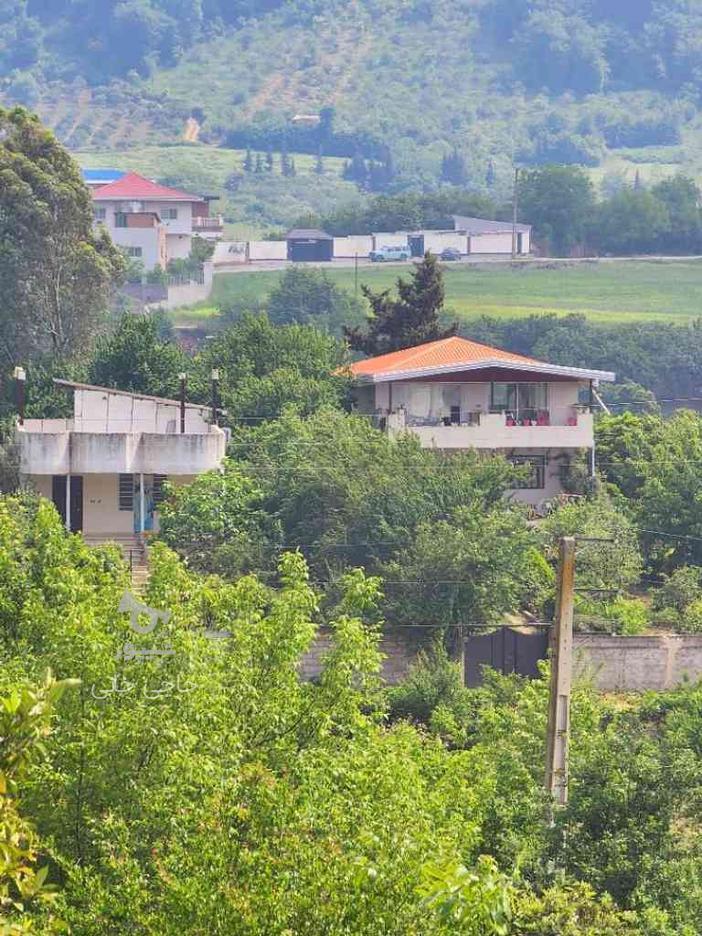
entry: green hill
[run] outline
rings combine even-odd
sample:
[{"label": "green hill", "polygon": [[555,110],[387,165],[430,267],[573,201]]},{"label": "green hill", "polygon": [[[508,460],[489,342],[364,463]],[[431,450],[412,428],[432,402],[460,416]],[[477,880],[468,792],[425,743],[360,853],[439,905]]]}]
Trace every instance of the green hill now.
[{"label": "green hill", "polygon": [[[348,158],[356,154],[385,165],[382,186],[397,189],[437,184],[442,170],[455,181],[481,189],[490,181],[500,195],[508,192],[513,161],[528,165],[549,162],[588,164],[604,181],[622,174],[667,172],[679,167],[696,172],[702,150],[700,99],[702,64],[702,4],[673,0],[399,0],[391,5],[375,0],[128,0],[0,0],[0,96],[34,106],[71,149],[106,151],[195,141],[234,148],[279,149]],[[290,123],[293,115],[322,113],[319,127],[299,128]]]}]

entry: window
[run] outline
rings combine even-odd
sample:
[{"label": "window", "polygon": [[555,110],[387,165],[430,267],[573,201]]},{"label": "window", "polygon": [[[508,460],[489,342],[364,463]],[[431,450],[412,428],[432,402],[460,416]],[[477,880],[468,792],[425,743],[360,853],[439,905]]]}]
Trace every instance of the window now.
[{"label": "window", "polygon": [[129,246],[124,248],[127,256],[133,258],[141,258],[143,253],[142,247],[133,246]]},{"label": "window", "polygon": [[133,511],[134,503],[134,479],[132,475],[128,474],[120,474],[118,485],[118,502],[120,511]]},{"label": "window", "polygon": [[125,228],[128,226],[127,221],[127,214],[124,212],[115,212],[115,228]]},{"label": "window", "polygon": [[171,207],[166,207],[160,212],[163,220],[177,220],[178,216],[178,209]]},{"label": "window", "polygon": [[509,412],[518,417],[521,415],[535,419],[540,411],[546,411],[548,407],[548,384],[539,382],[502,383],[492,382],[491,387],[491,412]]},{"label": "window", "polygon": [[105,207],[94,207],[93,210],[94,219],[97,221],[106,221],[106,215],[107,211]]},{"label": "window", "polygon": [[163,475],[155,475],[153,477],[153,502],[155,509],[159,506],[165,498],[164,483],[168,482],[167,476]]},{"label": "window", "polygon": [[508,460],[516,467],[528,468],[531,470],[525,474],[527,476],[514,482],[514,489],[532,490],[541,490],[545,488],[546,456],[513,455]]}]

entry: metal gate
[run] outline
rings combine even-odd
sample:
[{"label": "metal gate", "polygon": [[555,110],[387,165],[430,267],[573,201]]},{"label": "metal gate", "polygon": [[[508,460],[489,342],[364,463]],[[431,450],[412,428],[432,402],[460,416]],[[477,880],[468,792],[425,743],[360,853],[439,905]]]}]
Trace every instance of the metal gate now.
[{"label": "metal gate", "polygon": [[504,674],[516,673],[528,677],[538,677],[538,662],[547,658],[549,636],[548,625],[517,628],[499,627],[489,634],[472,634],[465,639],[465,684],[470,687],[479,686],[482,682],[482,667],[488,666]]}]

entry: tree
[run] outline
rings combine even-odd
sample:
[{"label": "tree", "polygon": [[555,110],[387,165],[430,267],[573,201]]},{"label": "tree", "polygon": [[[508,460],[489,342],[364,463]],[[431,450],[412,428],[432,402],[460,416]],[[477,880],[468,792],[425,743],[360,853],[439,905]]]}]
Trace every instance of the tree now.
[{"label": "tree", "polygon": [[668,228],[660,232],[656,248],[667,253],[687,253],[698,254],[702,249],[702,212],[701,208],[702,194],[699,188],[693,180],[681,175],[669,179],[665,179],[653,186],[652,193],[666,209],[669,219]]},{"label": "tree", "polygon": [[458,150],[454,148],[452,152],[446,155],[442,158],[441,173],[441,181],[458,187],[465,185],[468,177],[465,159]]},{"label": "tree", "polygon": [[670,216],[666,207],[654,193],[640,189],[624,188],[599,207],[593,227],[593,240],[603,252],[619,255],[654,252],[665,238],[671,229]]},{"label": "tree", "polygon": [[546,166],[521,173],[519,187],[520,215],[534,226],[537,238],[547,241],[556,255],[568,255],[573,248],[583,243],[591,221],[595,203],[592,183],[583,170],[574,166]]},{"label": "tree", "polygon": [[264,166],[262,157],[261,153],[257,153],[256,156],[254,171],[257,174],[261,174],[264,170]]},{"label": "tree", "polygon": [[120,319],[114,332],[100,339],[89,367],[89,381],[97,385],[175,399],[179,392],[179,373],[192,371],[192,364],[176,344],[163,336],[163,322],[157,317],[125,314]]},{"label": "tree", "polygon": [[353,295],[333,282],[326,271],[299,265],[291,267],[282,274],[278,283],[269,294],[266,305],[270,321],[277,325],[293,323],[310,324],[340,335],[343,325],[363,321],[363,306]]},{"label": "tree", "polygon": [[318,152],[315,164],[315,173],[319,176],[324,175],[324,165],[322,152],[321,147]]},{"label": "tree", "polygon": [[253,170],[254,166],[251,148],[247,146],[243,167],[244,172],[251,173]]},{"label": "tree", "polygon": [[7,365],[48,352],[57,355],[77,354],[87,348],[102,325],[112,289],[124,270],[123,258],[104,230],[93,231],[91,198],[76,164],[38,120],[20,108],[12,111],[0,110],[0,290],[3,300],[0,316],[0,346]]},{"label": "tree", "polygon": [[399,278],[397,282],[397,298],[393,297],[388,290],[376,294],[364,284],[363,293],[370,304],[373,314],[366,330],[345,327],[344,332],[351,348],[369,355],[378,355],[451,336],[457,332],[456,323],[445,329],[440,328],[439,315],[443,307],[444,297],[443,276],[437,258],[428,252],[421,263],[417,264],[409,281]]},{"label": "tree", "polygon": [[269,147],[266,152],[265,161],[265,168],[267,172],[272,172],[274,167],[274,160],[272,151]]}]

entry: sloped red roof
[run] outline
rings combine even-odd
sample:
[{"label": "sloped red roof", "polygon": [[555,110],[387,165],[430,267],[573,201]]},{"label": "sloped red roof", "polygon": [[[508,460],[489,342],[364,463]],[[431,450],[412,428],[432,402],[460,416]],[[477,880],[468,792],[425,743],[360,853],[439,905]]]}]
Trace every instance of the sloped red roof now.
[{"label": "sloped red roof", "polygon": [[356,376],[414,370],[422,370],[434,367],[440,368],[446,366],[466,364],[503,362],[507,364],[541,364],[536,360],[501,350],[456,336],[451,337],[360,361],[351,365],[351,372]]},{"label": "sloped red roof", "polygon": [[95,189],[92,195],[94,200],[131,199],[140,200],[201,202],[205,200],[200,196],[194,195],[156,183],[136,173],[130,172],[113,182]]},{"label": "sloped red roof", "polygon": [[457,336],[447,338],[356,362],[349,366],[350,373],[361,380],[380,381],[395,378],[401,379],[419,375],[439,374],[466,369],[501,366],[563,375],[576,378],[614,380],[614,375],[608,372],[589,370],[549,364],[532,358],[502,350]]}]

